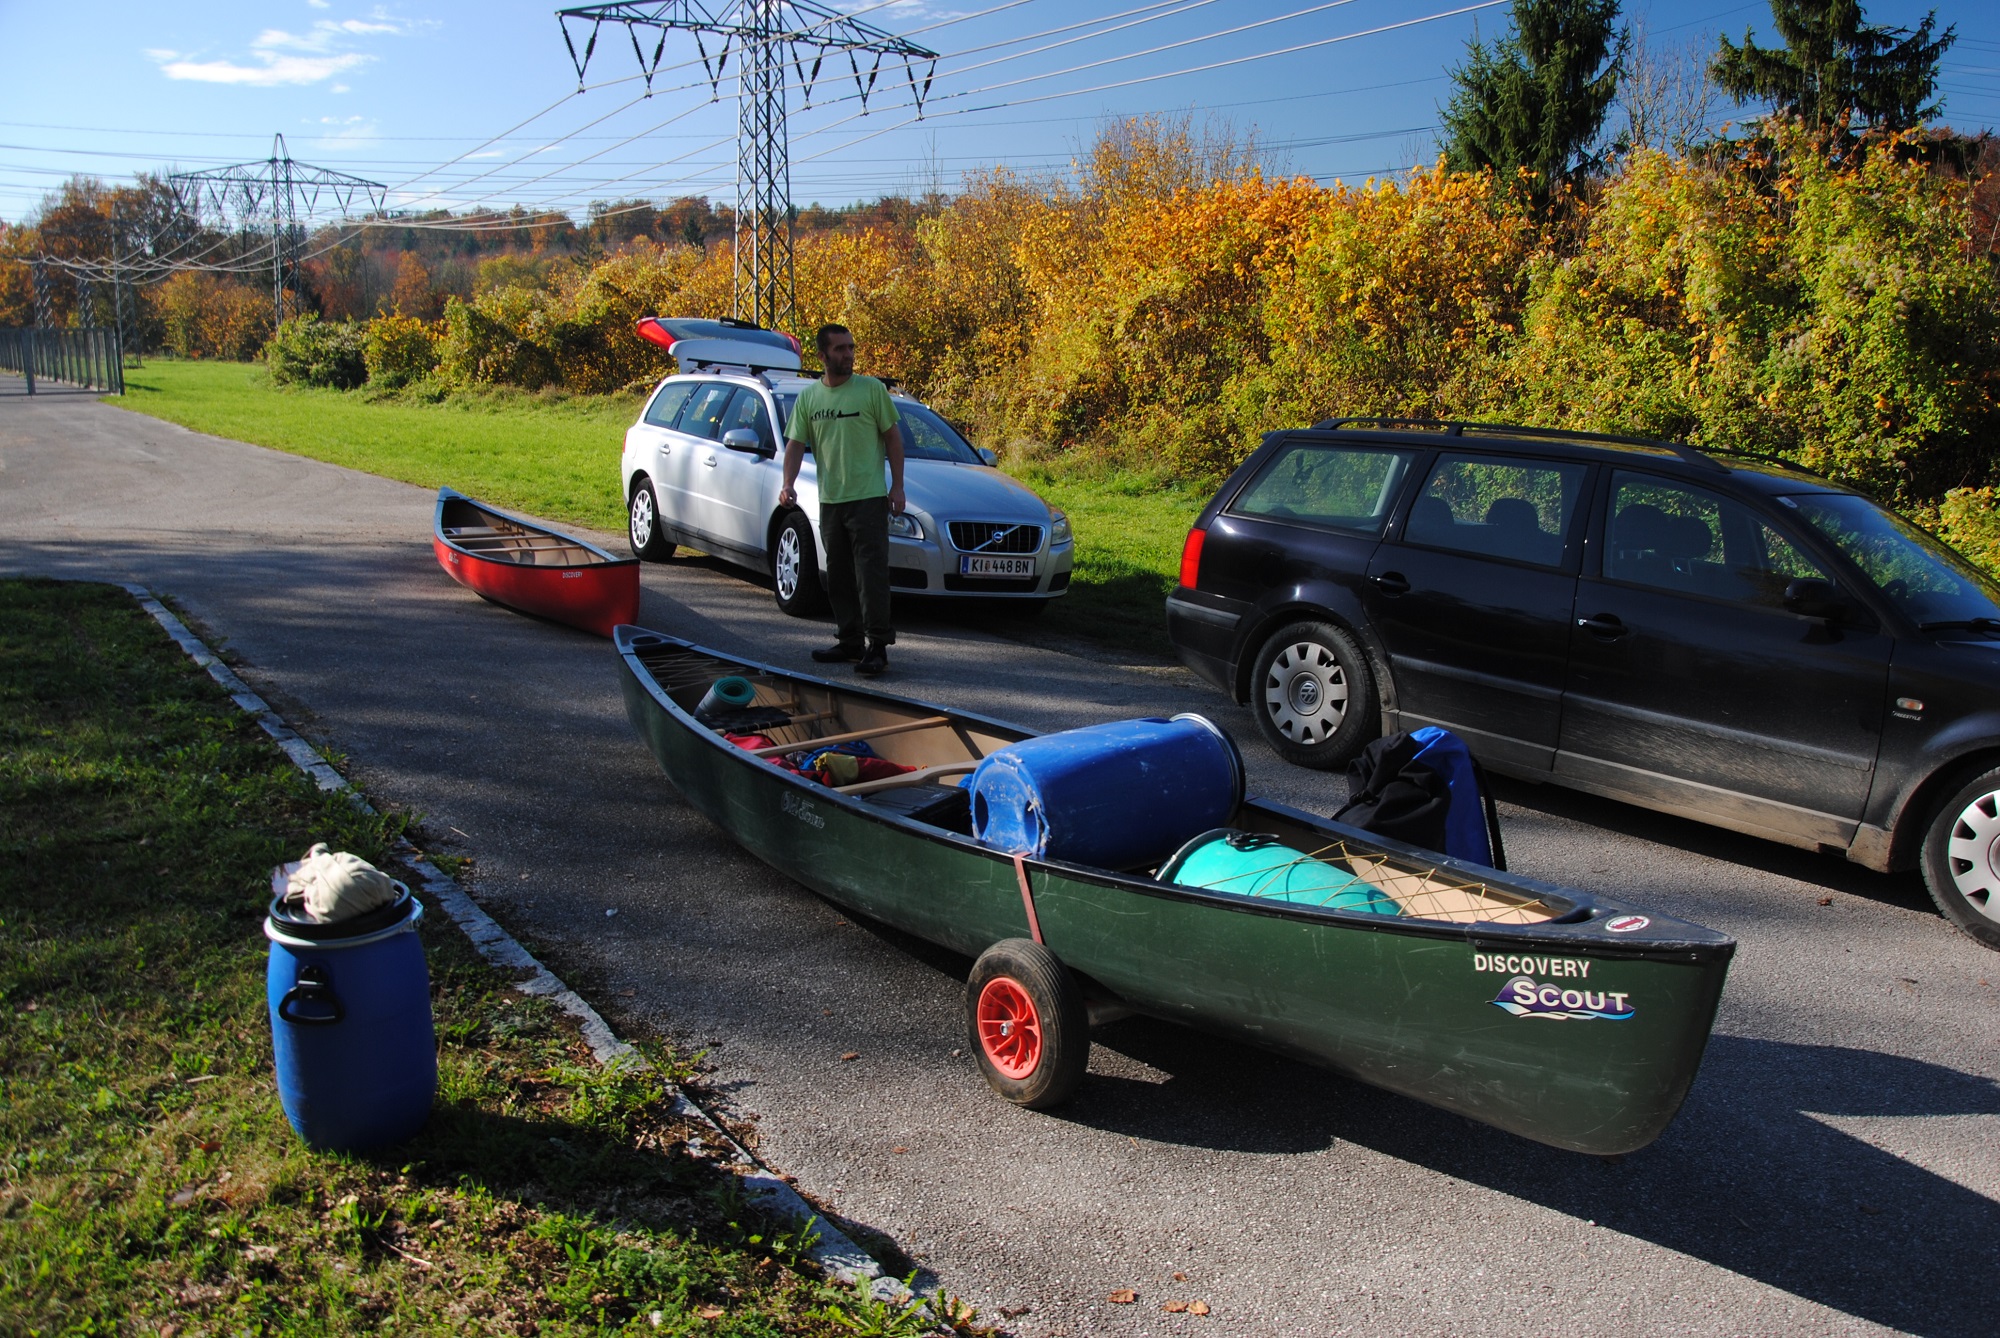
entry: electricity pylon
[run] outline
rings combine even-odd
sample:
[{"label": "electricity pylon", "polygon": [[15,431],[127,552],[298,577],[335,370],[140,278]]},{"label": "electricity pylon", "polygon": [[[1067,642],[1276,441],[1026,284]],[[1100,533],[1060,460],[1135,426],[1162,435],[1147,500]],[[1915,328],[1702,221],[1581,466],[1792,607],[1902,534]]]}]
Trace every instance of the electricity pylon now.
[{"label": "electricity pylon", "polygon": [[[601,4],[559,10],[558,18],[581,85],[602,29],[609,24],[625,28],[649,91],[672,30],[692,34],[705,72],[716,95],[733,54],[737,63],[739,117],[733,314],[742,318],[747,294],[750,320],[774,328],[794,318],[795,290],[787,128],[787,74],[795,74],[807,108],[828,57],[847,56],[863,112],[889,64],[887,87],[907,86],[920,116],[939,54],[812,0],[724,0],[712,8],[700,0],[652,0],[648,3]],[[649,55],[639,36],[645,30],[658,30]],[[571,28],[589,33],[580,51]]]},{"label": "electricity pylon", "polygon": [[[355,199],[366,198],[370,212],[381,214],[386,208],[386,186],[357,177],[297,162],[290,157],[282,134],[275,135],[272,154],[268,160],[170,175],[168,179],[184,207],[198,217],[217,216],[226,227],[232,223],[246,230],[267,223],[272,233],[272,276],[275,324],[285,320],[288,290],[298,292],[300,253],[308,225],[320,209],[321,196],[329,196],[343,218],[352,213]],[[297,315],[299,303],[295,297],[292,312]]]}]

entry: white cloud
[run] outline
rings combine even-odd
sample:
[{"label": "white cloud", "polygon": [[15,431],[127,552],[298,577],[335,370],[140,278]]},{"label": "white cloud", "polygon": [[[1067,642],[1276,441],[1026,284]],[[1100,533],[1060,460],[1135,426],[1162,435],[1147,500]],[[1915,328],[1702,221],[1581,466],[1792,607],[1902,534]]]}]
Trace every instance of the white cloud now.
[{"label": "white cloud", "polygon": [[306,0],[309,6],[316,9],[325,9],[330,7],[330,0]]},{"label": "white cloud", "polygon": [[278,56],[259,52],[260,65],[245,65],[223,60],[201,62],[178,60],[162,64],[162,71],[167,77],[177,80],[269,87],[285,84],[305,85],[320,82],[336,74],[367,62],[372,57],[356,53],[324,57]]},{"label": "white cloud", "polygon": [[[357,41],[374,37],[406,35],[413,26],[398,23],[378,9],[370,19],[317,20],[302,34],[276,28],[265,29],[251,41],[248,62],[229,59],[196,60],[176,51],[153,49],[146,52],[169,79],[260,87],[319,83],[374,60],[374,55],[352,49]],[[332,0],[308,0],[316,8],[326,8]],[[348,87],[336,84],[331,91],[346,92]]]}]

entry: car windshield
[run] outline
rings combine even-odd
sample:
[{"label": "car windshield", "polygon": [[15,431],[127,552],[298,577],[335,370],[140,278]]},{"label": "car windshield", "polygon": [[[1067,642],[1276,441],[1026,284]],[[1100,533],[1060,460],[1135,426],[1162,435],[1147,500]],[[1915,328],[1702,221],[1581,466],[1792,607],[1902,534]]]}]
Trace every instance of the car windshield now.
[{"label": "car windshield", "polygon": [[2000,586],[1908,522],[1856,495],[1814,493],[1780,497],[1778,501],[1793,509],[1856,564],[1903,613],[1922,626],[1990,622],[2000,631]]},{"label": "car windshield", "polygon": [[[895,404],[903,431],[905,458],[975,464],[984,463],[976,451],[961,435],[932,410],[909,400]],[[781,420],[787,424],[797,398],[796,394],[777,394],[776,398]]]}]

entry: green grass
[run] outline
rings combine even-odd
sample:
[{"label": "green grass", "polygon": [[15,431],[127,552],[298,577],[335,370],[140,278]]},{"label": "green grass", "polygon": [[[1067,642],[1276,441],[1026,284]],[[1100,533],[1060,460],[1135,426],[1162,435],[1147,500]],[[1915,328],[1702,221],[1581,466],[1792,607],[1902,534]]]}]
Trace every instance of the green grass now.
[{"label": "green grass", "polygon": [[1181,549],[1188,530],[1214,491],[1127,469],[1059,460],[1016,465],[1014,472],[1048,501],[1069,514],[1077,537],[1076,570],[1068,596],[1048,607],[1043,623],[1052,631],[1168,658],[1174,653],[1165,633],[1164,599],[1177,585]]},{"label": "green grass", "polygon": [[153,361],[126,374],[127,395],[107,402],[191,428],[426,487],[450,486],[495,505],[621,534],[625,523],[617,476],[624,431],[638,414],[637,396],[565,397],[500,390],[428,400],[420,396],[276,388],[259,364]]},{"label": "green grass", "polygon": [[[260,365],[156,361],[127,374],[127,396],[110,402],[193,428],[427,487],[445,484],[501,507],[617,533],[625,526],[617,468],[624,430],[636,416],[640,400],[633,396],[562,397],[498,390],[441,398],[274,388]],[[1166,658],[1173,654],[1164,633],[1163,600],[1175,585],[1181,542],[1209,493],[1142,471],[1050,458],[1011,466],[1018,475],[1071,516],[1078,537],[1076,573],[1068,595],[1051,606],[1043,620],[1048,631]]]},{"label": "green grass", "polygon": [[663,1084],[691,1067],[655,1046],[650,1070],[603,1071],[550,1003],[516,994],[442,915],[424,927],[440,1046],[440,1092],[429,1126],[413,1141],[369,1157],[311,1153],[291,1134],[276,1099],[263,987],[262,907],[269,867],[320,839],[384,865],[404,819],[366,815],[313,787],[122,592],[106,586],[0,581],[0,1334],[201,1334],[356,1335],[377,1333],[836,1335],[938,1332],[935,1309],[905,1309],[818,1282],[794,1266],[802,1242],[751,1220],[730,1177],[690,1150]]}]

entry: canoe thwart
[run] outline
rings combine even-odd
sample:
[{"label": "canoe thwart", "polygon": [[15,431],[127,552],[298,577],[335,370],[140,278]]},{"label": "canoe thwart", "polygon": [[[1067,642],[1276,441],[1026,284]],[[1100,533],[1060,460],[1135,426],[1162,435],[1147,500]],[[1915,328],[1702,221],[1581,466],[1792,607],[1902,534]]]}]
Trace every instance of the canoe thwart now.
[{"label": "canoe thwart", "polygon": [[776,744],[749,750],[754,756],[765,757],[797,751],[806,747],[820,748],[837,744],[879,738],[929,728],[948,726],[952,723],[948,716],[932,716],[924,718],[819,737],[794,743]]},{"label": "canoe thwart", "polygon": [[929,783],[948,776],[967,774],[976,769],[978,761],[962,761],[931,765],[903,774],[834,788],[841,794],[856,796],[864,796],[887,790]]}]

